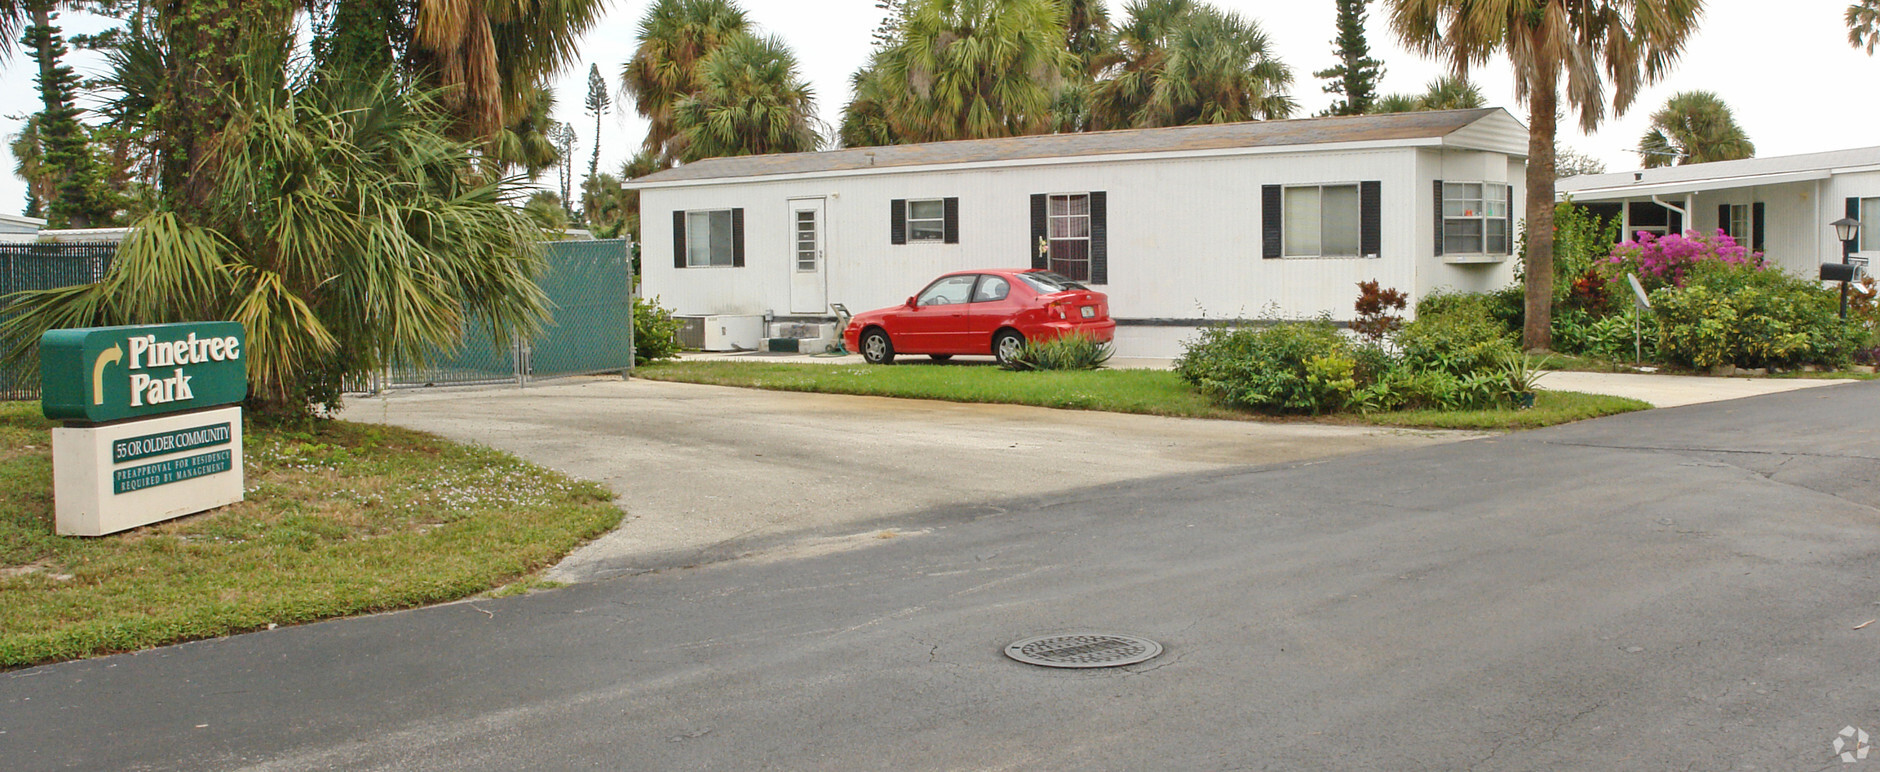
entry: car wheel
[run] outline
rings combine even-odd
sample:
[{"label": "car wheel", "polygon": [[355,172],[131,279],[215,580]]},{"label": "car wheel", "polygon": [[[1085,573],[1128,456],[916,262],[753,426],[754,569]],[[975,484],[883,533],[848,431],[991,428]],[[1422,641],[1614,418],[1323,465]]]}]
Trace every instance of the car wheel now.
[{"label": "car wheel", "polygon": [[1024,336],[1015,331],[1005,330],[996,335],[993,341],[993,353],[999,364],[1003,365],[1009,363],[1016,357],[1025,341]]},{"label": "car wheel", "polygon": [[861,351],[865,361],[871,364],[887,365],[893,363],[895,356],[894,348],[888,335],[880,329],[871,329],[864,333],[860,342]]},{"label": "car wheel", "polygon": [[952,359],[954,355],[948,354],[937,354],[929,356],[931,360],[937,362],[945,362]]}]

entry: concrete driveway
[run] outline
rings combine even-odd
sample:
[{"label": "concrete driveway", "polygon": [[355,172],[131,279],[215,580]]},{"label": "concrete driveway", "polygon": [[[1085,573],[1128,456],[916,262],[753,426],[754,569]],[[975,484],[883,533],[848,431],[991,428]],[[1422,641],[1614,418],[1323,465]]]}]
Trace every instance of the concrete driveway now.
[{"label": "concrete driveway", "polygon": [[942,507],[967,514],[999,512],[999,501],[1048,495],[1113,483],[1228,468],[1315,460],[1373,450],[1418,447],[1481,436],[1474,434],[1291,423],[1182,419],[1026,407],[793,393],[612,378],[578,380],[543,387],[413,392],[351,402],[346,419],[392,423],[498,448],[575,476],[609,485],[629,515],[617,530],[572,554],[549,577],[566,583],[706,562],[776,549],[833,550],[854,546],[844,538],[871,521]]}]

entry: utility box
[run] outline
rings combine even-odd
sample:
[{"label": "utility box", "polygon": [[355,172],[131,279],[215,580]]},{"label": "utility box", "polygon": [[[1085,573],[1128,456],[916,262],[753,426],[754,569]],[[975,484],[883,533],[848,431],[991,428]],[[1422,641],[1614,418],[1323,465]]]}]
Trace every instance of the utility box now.
[{"label": "utility box", "polygon": [[762,315],[694,315],[674,317],[683,323],[679,335],[681,345],[686,348],[704,351],[757,351],[763,339],[764,321]]}]

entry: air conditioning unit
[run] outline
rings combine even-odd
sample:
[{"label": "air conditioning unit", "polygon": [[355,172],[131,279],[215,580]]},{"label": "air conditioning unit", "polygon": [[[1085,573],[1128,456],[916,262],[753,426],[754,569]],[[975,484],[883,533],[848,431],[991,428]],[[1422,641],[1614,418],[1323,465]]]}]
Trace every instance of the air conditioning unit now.
[{"label": "air conditioning unit", "polygon": [[693,315],[674,317],[682,323],[679,334],[680,343],[684,348],[705,351],[756,351],[763,340],[764,322],[762,315]]}]

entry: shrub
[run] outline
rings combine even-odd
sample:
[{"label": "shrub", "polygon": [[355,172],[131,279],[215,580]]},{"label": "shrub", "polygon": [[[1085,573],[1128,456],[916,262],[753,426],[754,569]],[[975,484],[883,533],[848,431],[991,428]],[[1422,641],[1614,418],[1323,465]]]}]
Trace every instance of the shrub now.
[{"label": "shrub", "polygon": [[1569,201],[1557,205],[1555,217],[1554,262],[1554,297],[1557,302],[1563,301],[1574,302],[1584,289],[1579,283],[1592,273],[1599,262],[1609,256],[1622,224],[1618,218],[1608,221]]},{"label": "shrub", "polygon": [[1113,356],[1114,350],[1111,344],[1098,341],[1086,334],[1074,333],[1043,342],[1027,341],[1022,344],[1016,355],[1002,365],[1007,369],[1019,371],[1042,370],[1096,370]]},{"label": "shrub", "polygon": [[1869,337],[1862,327],[1838,318],[1838,294],[1806,279],[1742,264],[1715,263],[1691,266],[1684,276],[1685,286],[1665,286],[1651,293],[1658,329],[1658,349],[1668,361],[1698,369],[1728,364],[1750,367],[1791,367],[1804,364],[1846,365]]},{"label": "shrub", "polygon": [[1733,238],[1720,231],[1709,233],[1692,230],[1681,235],[1674,234],[1658,237],[1641,231],[1634,240],[1615,244],[1602,269],[1615,280],[1625,273],[1635,273],[1648,291],[1667,286],[1683,286],[1688,273],[1698,265],[1709,263],[1760,270],[1762,266],[1761,255],[1737,244]]},{"label": "shrub", "polygon": [[1358,283],[1360,294],[1354,305],[1356,317],[1351,327],[1360,337],[1372,343],[1381,343],[1388,334],[1402,326],[1402,316],[1391,312],[1404,310],[1407,305],[1407,296],[1399,290],[1381,288],[1379,282],[1372,280]]},{"label": "shrub", "polygon": [[635,297],[632,301],[633,336],[635,365],[642,365],[650,362],[675,358],[681,349],[678,336],[683,323],[673,318],[671,311],[660,306],[656,297],[650,300]]},{"label": "shrub", "polygon": [[1417,317],[1422,318],[1433,316],[1447,316],[1460,313],[1485,315],[1503,327],[1510,336],[1517,335],[1522,328],[1525,312],[1525,290],[1520,284],[1514,284],[1492,292],[1478,293],[1438,290],[1425,295],[1417,304]]},{"label": "shrub", "polygon": [[1283,322],[1261,327],[1219,326],[1204,329],[1199,339],[1188,346],[1174,368],[1181,378],[1205,395],[1227,404],[1266,412],[1316,414],[1345,408],[1358,384],[1356,379],[1359,361],[1348,342],[1328,319],[1303,322]]},{"label": "shrub", "polygon": [[[1394,339],[1403,353],[1404,365],[1415,371],[1437,370],[1464,377],[1494,370],[1507,356],[1518,353],[1508,329],[1490,315],[1486,301],[1458,302],[1436,304],[1427,311],[1424,304],[1419,305],[1419,318],[1402,329]],[[1487,295],[1451,296],[1461,298],[1491,298]]]}]

